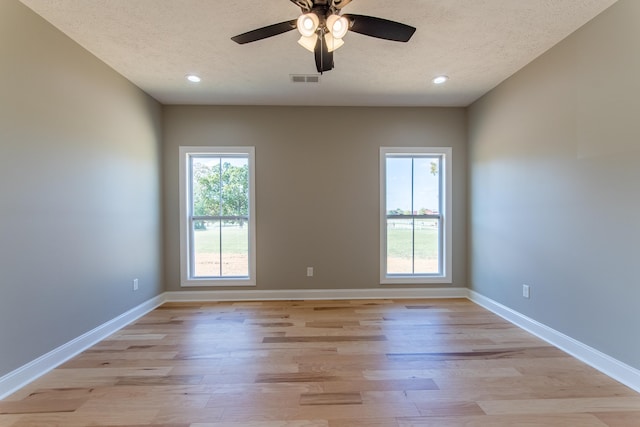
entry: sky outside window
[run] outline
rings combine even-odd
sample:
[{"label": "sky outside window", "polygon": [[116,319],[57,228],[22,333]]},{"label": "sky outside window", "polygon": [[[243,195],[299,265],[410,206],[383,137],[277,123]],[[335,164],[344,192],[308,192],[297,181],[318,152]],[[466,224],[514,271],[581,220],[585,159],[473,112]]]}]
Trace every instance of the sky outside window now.
[{"label": "sky outside window", "polygon": [[439,165],[439,159],[434,157],[416,157],[412,158],[398,157],[387,157],[386,161],[387,189],[386,194],[387,202],[386,207],[387,212],[398,209],[407,213],[413,212],[417,213],[421,209],[427,209],[434,212],[439,212],[439,173],[433,173],[433,163]]}]

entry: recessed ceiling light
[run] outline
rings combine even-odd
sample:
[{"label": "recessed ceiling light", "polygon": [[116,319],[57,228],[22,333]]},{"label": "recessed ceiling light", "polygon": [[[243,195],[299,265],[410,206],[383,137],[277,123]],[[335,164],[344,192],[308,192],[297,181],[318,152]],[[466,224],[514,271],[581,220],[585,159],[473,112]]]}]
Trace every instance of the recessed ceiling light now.
[{"label": "recessed ceiling light", "polygon": [[201,80],[202,79],[198,76],[194,74],[188,74],[186,77],[187,80],[193,83],[199,83]]},{"label": "recessed ceiling light", "polygon": [[447,76],[441,75],[443,76],[438,76],[436,77],[432,80],[434,84],[439,85],[444,83],[448,81],[449,78]]}]

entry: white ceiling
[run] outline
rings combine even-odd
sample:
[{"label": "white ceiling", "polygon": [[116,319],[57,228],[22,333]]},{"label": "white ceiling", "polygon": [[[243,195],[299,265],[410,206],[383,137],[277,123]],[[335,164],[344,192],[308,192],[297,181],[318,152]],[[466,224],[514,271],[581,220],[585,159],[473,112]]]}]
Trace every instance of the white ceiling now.
[{"label": "white ceiling", "polygon": [[[316,74],[314,56],[297,44],[298,34],[294,31],[246,45],[239,45],[229,40],[232,36],[267,25],[297,18],[301,10],[288,0],[20,0],[25,4],[136,85],[164,104],[388,106],[467,106],[608,7],[617,0],[353,0],[342,12],[381,17],[414,26],[418,30],[408,43],[391,42],[351,33],[345,37],[345,46],[334,53],[335,68],[322,76],[319,84],[291,83],[290,74]],[[449,75],[451,81],[441,86],[432,85],[431,78],[441,74]],[[204,79],[199,85],[184,80],[187,73],[197,73]]]}]

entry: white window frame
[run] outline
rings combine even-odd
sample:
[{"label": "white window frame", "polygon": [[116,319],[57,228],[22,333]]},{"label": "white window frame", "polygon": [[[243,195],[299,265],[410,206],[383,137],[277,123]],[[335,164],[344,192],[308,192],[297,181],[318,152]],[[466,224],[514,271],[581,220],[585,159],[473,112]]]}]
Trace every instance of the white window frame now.
[{"label": "white window frame", "polygon": [[[452,147],[380,147],[380,284],[452,284],[452,222],[451,218],[452,208]],[[440,274],[387,274],[387,217],[386,200],[386,157],[394,155],[419,156],[437,156],[442,158],[440,175],[441,179],[441,210],[440,214],[441,244],[440,253],[442,264]]]},{"label": "white window frame", "polygon": [[[181,287],[210,286],[256,286],[256,242],[255,211],[255,147],[246,146],[238,147],[230,147],[212,146],[200,147],[180,146],[179,152],[180,163],[179,167],[180,227],[180,257]],[[191,257],[193,244],[191,230],[191,200],[192,196],[190,162],[191,157],[201,155],[239,155],[248,157],[249,175],[249,218],[248,222],[249,244],[248,254],[249,260],[249,277],[209,277],[203,278],[193,277],[191,270]]]}]

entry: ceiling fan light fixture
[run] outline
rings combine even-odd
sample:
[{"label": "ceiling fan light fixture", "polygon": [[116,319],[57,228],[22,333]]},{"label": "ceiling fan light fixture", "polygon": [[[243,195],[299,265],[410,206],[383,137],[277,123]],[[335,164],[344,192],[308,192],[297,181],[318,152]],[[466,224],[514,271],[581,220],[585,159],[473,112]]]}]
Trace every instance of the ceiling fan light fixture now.
[{"label": "ceiling fan light fixture", "polygon": [[326,22],[329,30],[334,39],[342,39],[346,34],[349,28],[349,23],[347,18],[343,16],[333,14],[328,17]]},{"label": "ceiling fan light fixture", "polygon": [[317,30],[319,26],[319,20],[318,16],[314,13],[307,13],[300,16],[297,21],[297,28],[300,33],[303,37],[309,37],[313,35]]},{"label": "ceiling fan light fixture", "polygon": [[341,39],[333,37],[331,33],[327,33],[324,35],[324,39],[327,47],[328,52],[332,52],[338,49],[343,46],[345,42]]},{"label": "ceiling fan light fixture", "polygon": [[303,47],[309,51],[313,53],[315,51],[315,47],[318,39],[318,35],[314,33],[310,36],[303,36],[298,40],[298,44],[299,44]]}]

